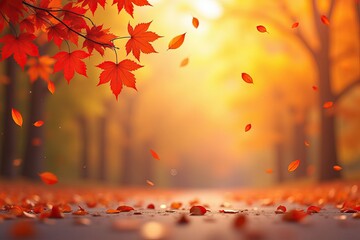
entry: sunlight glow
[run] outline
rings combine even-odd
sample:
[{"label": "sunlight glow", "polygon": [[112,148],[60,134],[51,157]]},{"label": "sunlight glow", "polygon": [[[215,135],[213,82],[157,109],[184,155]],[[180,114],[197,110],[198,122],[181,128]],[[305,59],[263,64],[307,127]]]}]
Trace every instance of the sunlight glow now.
[{"label": "sunlight glow", "polygon": [[217,18],[221,16],[223,11],[222,7],[220,5],[217,1],[218,0],[197,0],[194,4],[194,5],[199,12],[200,13],[206,17],[209,18]]}]

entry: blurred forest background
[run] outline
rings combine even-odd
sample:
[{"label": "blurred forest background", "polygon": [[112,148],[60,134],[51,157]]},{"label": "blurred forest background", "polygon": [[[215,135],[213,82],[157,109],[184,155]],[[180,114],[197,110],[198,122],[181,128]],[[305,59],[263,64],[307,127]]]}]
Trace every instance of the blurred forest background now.
[{"label": "blurred forest background", "polygon": [[[143,55],[141,64],[146,66],[137,71],[137,92],[125,87],[117,102],[106,85],[97,87],[99,69],[88,68],[88,78],[78,76],[69,84],[56,73],[50,77],[56,84],[56,91],[53,96],[48,92],[46,82],[39,78],[33,79],[10,59],[0,63],[0,124],[1,136],[0,173],[3,178],[14,179],[21,177],[38,180],[38,173],[45,170],[57,174],[61,182],[70,183],[77,181],[100,182],[129,186],[145,186],[148,179],[161,187],[233,187],[270,185],[288,181],[322,181],[338,179],[360,179],[360,14],[359,1],[353,0],[256,1],[216,0],[152,0],[153,7],[137,8],[135,21],[124,14],[118,15],[116,7],[107,6],[105,11],[99,10],[94,18],[95,22],[125,37],[127,24],[153,21],[152,30],[164,37],[153,43],[159,54]],[[184,44],[179,50],[165,51],[171,37],[187,32]],[[21,129],[11,120],[11,107],[23,112],[25,124]],[[57,46],[42,44],[41,55],[54,56]],[[286,166],[296,159],[300,159],[301,164],[295,172],[289,173]],[[244,71],[254,78],[254,85],[246,84],[240,77]],[[194,15],[201,21],[198,30],[192,27],[191,20]],[[95,55],[86,60],[95,65],[102,61],[99,56]],[[156,150],[162,160],[157,161],[152,158],[150,149]],[[264,25],[269,33],[258,33],[256,25]],[[46,123],[40,129],[32,126],[38,119]],[[326,25],[321,22],[321,15],[327,16],[331,24]],[[332,108],[324,109],[323,104],[328,101],[335,102]],[[180,68],[180,62],[189,57],[189,65]],[[113,52],[107,51],[104,59],[113,59]],[[249,122],[253,128],[246,133],[244,129]],[[334,164],[344,168],[340,171],[333,171]],[[292,28],[293,22],[299,22],[298,28]]]}]

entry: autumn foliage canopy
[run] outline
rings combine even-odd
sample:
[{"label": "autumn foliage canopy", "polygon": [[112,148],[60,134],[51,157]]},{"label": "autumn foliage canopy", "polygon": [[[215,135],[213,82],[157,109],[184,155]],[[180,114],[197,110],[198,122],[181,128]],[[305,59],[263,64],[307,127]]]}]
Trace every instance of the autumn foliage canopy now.
[{"label": "autumn foliage canopy", "polygon": [[[134,18],[134,6],[151,6],[147,0],[77,0],[67,1],[64,5],[61,0],[1,0],[0,5],[0,30],[1,34],[0,43],[1,56],[2,60],[12,57],[24,71],[25,67],[32,82],[40,78],[48,83],[49,92],[53,93],[55,89],[52,81],[49,76],[53,73],[61,72],[69,84],[76,73],[87,77],[87,64],[83,61],[97,53],[103,56],[106,49],[113,50],[115,54],[114,61],[105,61],[96,65],[102,70],[99,79],[99,85],[110,82],[111,89],[117,99],[124,85],[136,89],[136,78],[132,72],[142,67],[139,63],[141,53],[157,53],[151,43],[161,37],[149,30],[151,22],[134,25],[128,24],[128,36],[119,36],[111,32],[111,30],[95,23],[90,18],[100,7],[105,8],[112,5],[116,5],[119,13],[125,12]],[[59,50],[54,56],[40,55],[39,47],[47,43],[54,43]],[[119,60],[116,53],[124,49],[127,54],[133,54],[138,62],[128,59]],[[128,42],[121,42],[124,46],[117,46],[118,40],[126,38]]]}]

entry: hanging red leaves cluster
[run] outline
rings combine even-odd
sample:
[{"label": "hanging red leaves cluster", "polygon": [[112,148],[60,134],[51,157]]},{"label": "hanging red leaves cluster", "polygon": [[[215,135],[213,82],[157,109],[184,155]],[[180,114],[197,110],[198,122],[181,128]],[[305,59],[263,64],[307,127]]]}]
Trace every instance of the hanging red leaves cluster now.
[{"label": "hanging red leaves cluster", "polygon": [[[139,62],[141,52],[147,54],[156,52],[151,43],[161,37],[155,33],[147,30],[152,22],[138,24],[133,28],[129,22],[128,29],[129,36],[117,36],[102,25],[96,25],[86,14],[94,15],[100,5],[103,9],[112,4],[117,6],[119,13],[124,9],[133,18],[134,6],[152,6],[147,0],[70,0],[63,4],[60,0],[2,0],[0,4],[0,32],[5,31],[10,33],[0,36],[0,44],[1,59],[4,60],[12,56],[23,69],[27,66],[27,72],[32,82],[41,79],[48,83],[48,90],[53,94],[55,90],[55,86],[51,79],[51,73],[62,72],[68,83],[72,80],[76,73],[87,77],[86,58],[90,58],[95,51],[103,56],[106,49],[112,49],[115,53],[117,59],[113,62],[107,61],[97,65],[104,70],[100,77],[99,85],[105,83],[110,82],[111,89],[117,98],[122,89],[123,85],[136,89],[135,84],[135,77],[131,72],[143,66],[126,58],[118,62],[117,51],[124,48],[115,45],[117,39],[129,38],[125,47],[127,55],[131,52]],[[39,38],[45,39],[49,42],[53,43],[61,50],[52,57],[46,56],[40,56],[39,51],[40,41],[34,41]]]}]

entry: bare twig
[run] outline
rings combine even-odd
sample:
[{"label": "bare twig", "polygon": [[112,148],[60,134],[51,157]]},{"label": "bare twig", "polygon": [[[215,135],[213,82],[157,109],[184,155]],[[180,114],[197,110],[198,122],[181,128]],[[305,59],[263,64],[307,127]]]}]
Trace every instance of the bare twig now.
[{"label": "bare twig", "polygon": [[356,85],[360,84],[360,77],[357,78],[357,79],[348,85],[337,94],[336,94],[335,98],[335,102],[337,102],[344,96],[353,89]]}]

